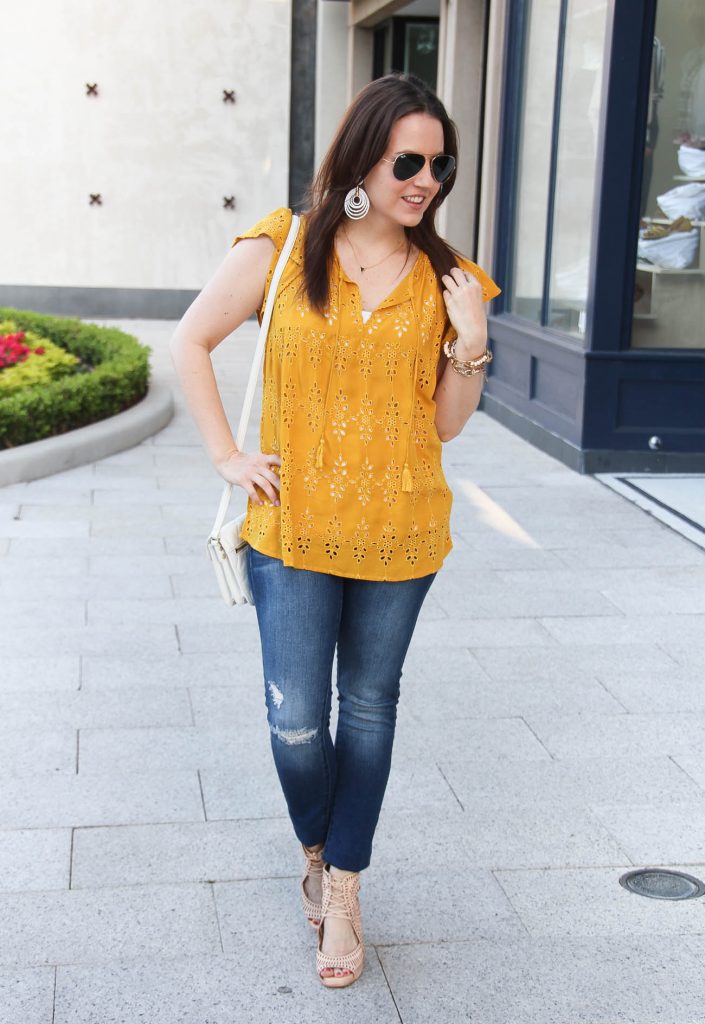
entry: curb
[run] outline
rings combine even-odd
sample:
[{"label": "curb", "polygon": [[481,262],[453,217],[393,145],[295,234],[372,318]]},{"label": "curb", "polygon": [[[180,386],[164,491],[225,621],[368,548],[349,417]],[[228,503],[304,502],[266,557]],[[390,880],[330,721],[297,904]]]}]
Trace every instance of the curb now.
[{"label": "curb", "polygon": [[89,425],[48,438],[0,451],[0,486],[30,481],[93,462],[136,445],[163,429],[174,416],[174,403],[171,390],[164,384],[152,381],[144,398],[134,405],[120,413]]}]

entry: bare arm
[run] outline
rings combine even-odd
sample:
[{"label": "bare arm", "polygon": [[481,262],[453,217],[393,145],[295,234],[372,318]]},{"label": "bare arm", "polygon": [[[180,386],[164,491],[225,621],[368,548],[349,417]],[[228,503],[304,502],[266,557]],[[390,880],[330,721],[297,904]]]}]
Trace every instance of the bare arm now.
[{"label": "bare arm", "polygon": [[230,250],[215,273],[184,314],[169,342],[169,349],[188,408],[196,424],[212,462],[224,479],[243,487],[254,501],[262,502],[255,489],[256,484],[278,505],[278,476],[268,467],[281,464],[278,455],[248,455],[238,452],[217,385],[210,354],[222,340],[239,327],[262,303],[266,278],[274,250],[274,243],[266,235],[253,239],[243,239]]},{"label": "bare arm", "polygon": [[[487,341],[487,327],[482,296],[482,287],[474,277],[467,278],[465,272],[456,267],[442,278],[445,285],[444,298],[451,321],[457,332],[456,355],[459,360],[469,360],[479,357],[484,352]],[[457,436],[479,404],[485,374],[480,373],[465,377],[455,371],[448,360],[442,357],[445,366],[438,380],[434,397],[436,405],[435,423],[441,441],[447,441]]]}]

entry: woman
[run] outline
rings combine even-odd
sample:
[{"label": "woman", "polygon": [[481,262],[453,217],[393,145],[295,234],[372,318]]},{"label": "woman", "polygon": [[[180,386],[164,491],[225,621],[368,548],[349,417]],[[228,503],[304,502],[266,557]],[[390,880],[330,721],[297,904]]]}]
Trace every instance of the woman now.
[{"label": "woman", "polygon": [[[456,436],[479,403],[487,354],[484,303],[500,291],[479,267],[457,255],[434,231],[435,213],[455,183],[456,131],[439,99],[415,76],[392,74],[368,84],[353,101],[319,170],[295,245],[279,285],[264,361],[260,453],[238,452],[218,393],[209,356],[215,346],[264,304],[270,280],[291,223],[291,210],[279,209],[236,239],[224,262],[184,316],[171,342],[172,355],[191,411],[219,474],[248,493],[248,513],[242,535],[249,541],[249,567],[261,638],[267,712],[273,756],[296,835],[303,846],[306,866],[301,886],[304,913],[318,931],[317,970],[324,985],[342,988],[359,978],[365,957],[358,896],[359,874],[370,862],[372,842],[389,773],[402,666],[422,602],[451,545],[449,526],[451,495],[441,469],[441,442]],[[329,732],[332,662],[337,648],[339,719],[334,743]]]}]

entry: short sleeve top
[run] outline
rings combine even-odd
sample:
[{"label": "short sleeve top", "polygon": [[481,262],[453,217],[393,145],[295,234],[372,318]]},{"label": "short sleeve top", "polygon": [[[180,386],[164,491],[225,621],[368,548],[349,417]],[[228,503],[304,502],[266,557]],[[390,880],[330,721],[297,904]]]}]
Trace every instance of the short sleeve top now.
[{"label": "short sleeve top", "polygon": [[[420,251],[412,269],[364,322],[359,291],[334,254],[328,305],[322,316],[310,306],[301,287],[306,217],[280,281],[265,349],[260,430],[260,451],[280,455],[280,506],[249,502],[242,535],[252,547],[291,566],[353,578],[394,581],[420,577],[438,571],[452,544],[449,525],[452,496],[441,466],[441,443],[435,425],[436,370],[442,343],[457,336],[446,313],[441,287],[428,256]],[[232,241],[267,235],[276,244],[265,286],[265,302],[276,263],[291,224],[292,210],[278,209]],[[480,267],[462,257],[457,263],[480,281],[487,302],[501,291]]]}]

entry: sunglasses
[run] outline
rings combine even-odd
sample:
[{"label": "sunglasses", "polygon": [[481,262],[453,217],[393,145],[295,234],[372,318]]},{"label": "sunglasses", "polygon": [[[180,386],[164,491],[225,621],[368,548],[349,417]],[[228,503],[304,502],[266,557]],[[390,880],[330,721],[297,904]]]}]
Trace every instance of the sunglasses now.
[{"label": "sunglasses", "polygon": [[[382,158],[385,162],[392,163],[394,176],[399,180],[404,181],[410,179],[421,171],[427,159],[424,155],[416,153],[401,153],[392,159]],[[438,154],[430,158],[430,166],[432,175],[436,182],[442,183],[448,180],[455,170],[456,162],[454,156],[447,154]]]}]

